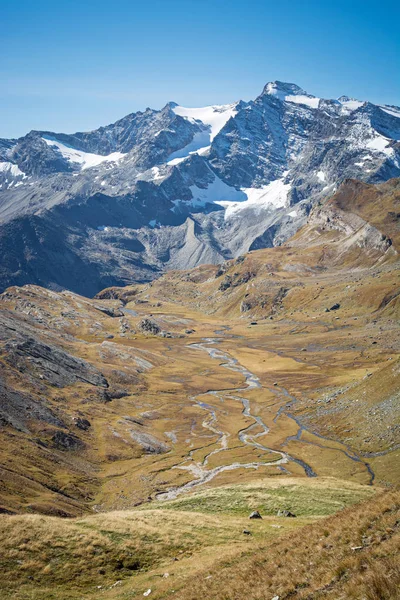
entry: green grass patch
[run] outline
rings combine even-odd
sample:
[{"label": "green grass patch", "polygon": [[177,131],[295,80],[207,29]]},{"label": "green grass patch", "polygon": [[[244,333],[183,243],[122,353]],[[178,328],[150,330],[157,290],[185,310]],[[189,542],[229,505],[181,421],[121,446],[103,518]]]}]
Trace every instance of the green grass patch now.
[{"label": "green grass patch", "polygon": [[293,485],[285,485],[277,487],[247,486],[236,485],[206,490],[197,494],[179,497],[175,500],[154,504],[152,504],[152,509],[167,510],[173,510],[208,513],[222,513],[243,516],[254,510],[259,510],[262,514],[273,516],[280,510],[288,510],[300,517],[327,516],[368,497],[373,494],[374,490],[368,487],[350,488],[340,488]]}]

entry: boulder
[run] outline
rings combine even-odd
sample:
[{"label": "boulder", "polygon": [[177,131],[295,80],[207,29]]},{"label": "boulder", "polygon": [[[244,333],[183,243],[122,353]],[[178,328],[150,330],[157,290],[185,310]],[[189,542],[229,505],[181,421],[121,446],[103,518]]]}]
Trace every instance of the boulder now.
[{"label": "boulder", "polygon": [[91,426],[91,424],[87,419],[79,417],[77,417],[73,419],[76,427],[84,431],[87,431]]},{"label": "boulder", "polygon": [[82,441],[74,435],[62,431],[58,431],[51,437],[55,447],[60,450],[74,451],[83,449],[84,445]]},{"label": "boulder", "polygon": [[331,306],[329,310],[331,311],[334,310],[338,310],[340,308],[340,304],[339,303],[335,303],[335,304]]},{"label": "boulder", "polygon": [[153,320],[149,318],[143,318],[139,324],[139,327],[143,332],[152,334],[153,335],[158,335],[161,331],[161,329],[159,325]]},{"label": "boulder", "polygon": [[277,514],[278,517],[292,517],[292,518],[296,517],[296,515],[290,511],[288,510],[279,510]]},{"label": "boulder", "polygon": [[258,510],[254,511],[250,514],[249,519],[262,519],[262,517]]}]

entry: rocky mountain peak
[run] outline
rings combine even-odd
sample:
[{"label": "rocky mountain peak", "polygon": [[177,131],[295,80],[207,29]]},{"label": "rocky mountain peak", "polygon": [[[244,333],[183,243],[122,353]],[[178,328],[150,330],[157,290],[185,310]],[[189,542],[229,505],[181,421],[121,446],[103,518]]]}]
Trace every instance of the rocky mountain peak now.
[{"label": "rocky mountain peak", "polygon": [[293,83],[284,82],[278,81],[268,82],[264,87],[263,91],[263,95],[266,94],[275,96],[283,100],[287,96],[299,96],[303,95],[305,96],[309,96],[309,94],[297,85]]},{"label": "rocky mountain peak", "polygon": [[347,96],[348,95],[342,95],[337,99],[340,103],[353,102],[361,102],[361,101],[355,98]]},{"label": "rocky mountain peak", "polygon": [[274,81],[265,86],[262,94],[253,101],[193,108],[169,102],[160,110],[147,109],[128,115],[113,123],[93,131],[68,134],[41,131],[30,133],[17,140],[0,140],[0,290],[11,284],[38,283],[56,289],[64,287],[89,295],[108,285],[150,280],[166,269],[186,268],[236,257],[252,249],[281,244],[303,224],[313,205],[331,196],[344,179],[350,178],[376,184],[400,175],[400,109],[356,100],[343,96],[336,100],[326,100],[310,95],[294,83]]}]

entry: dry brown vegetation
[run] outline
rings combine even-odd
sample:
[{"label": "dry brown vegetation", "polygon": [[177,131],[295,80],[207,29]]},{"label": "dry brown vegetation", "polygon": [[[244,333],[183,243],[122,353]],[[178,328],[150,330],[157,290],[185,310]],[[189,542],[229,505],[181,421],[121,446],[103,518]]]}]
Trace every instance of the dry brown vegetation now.
[{"label": "dry brown vegetation", "polygon": [[211,598],[215,600],[269,600],[277,596],[282,600],[290,598],[316,600],[322,598],[338,600],[398,600],[400,596],[400,493],[388,492],[327,519],[286,535],[272,544],[261,544],[249,555],[235,559],[228,565],[210,570],[210,578],[202,576],[185,583],[185,588],[170,597],[183,600],[196,600],[200,598]]},{"label": "dry brown vegetation", "polygon": [[[392,181],[378,187],[349,181],[327,204],[314,210],[307,225],[282,247],[257,251],[219,266],[206,265],[189,272],[170,272],[150,285],[108,289],[92,300],[67,292],[56,293],[33,286],[8,289],[0,298],[0,324],[9,323],[0,336],[0,420],[1,428],[0,511],[20,514],[0,516],[2,585],[5,597],[23,600],[139,597],[150,587],[154,598],[279,599],[398,600],[399,493],[392,488],[400,482],[400,368],[399,355],[400,279],[398,266],[400,182]],[[58,373],[58,365],[42,368],[43,345],[84,362],[80,378]],[[180,487],[216,469],[215,475],[167,503],[156,502],[157,494]],[[246,388],[244,373],[225,368],[226,356],[258,377],[259,387]],[[219,360],[190,345],[218,337]],[[261,509],[265,519],[251,525],[253,536],[242,536],[250,510]],[[148,333],[140,326],[143,318],[154,320],[169,337]],[[296,510],[297,519],[276,520],[277,508]],[[385,487],[392,489],[354,508],[348,506]],[[241,433],[251,427],[253,439],[263,445],[244,443]],[[35,355],[28,352],[33,340],[41,346]],[[308,479],[302,461],[318,476]],[[292,458],[279,464],[282,451]],[[340,510],[338,514],[320,522],[320,518]]]},{"label": "dry brown vegetation", "polygon": [[[399,582],[400,494],[395,491],[381,492],[355,506],[349,504],[372,493],[368,488],[331,480],[292,482],[288,479],[281,483],[264,481],[209,490],[164,504],[159,503],[133,511],[110,512],[72,520],[36,515],[0,516],[2,598],[18,600],[70,600],[78,598],[98,599],[98,594],[107,599],[139,597],[150,587],[154,598],[172,598],[192,600],[202,597],[218,600],[269,600],[278,595],[281,600],[331,598],[337,600],[396,600]],[[267,513],[271,506],[289,507],[297,513],[297,518],[280,518]],[[263,520],[248,521],[249,507],[261,510]],[[251,536],[242,535],[243,528],[250,529]],[[328,518],[320,518],[337,510],[341,511]]]}]

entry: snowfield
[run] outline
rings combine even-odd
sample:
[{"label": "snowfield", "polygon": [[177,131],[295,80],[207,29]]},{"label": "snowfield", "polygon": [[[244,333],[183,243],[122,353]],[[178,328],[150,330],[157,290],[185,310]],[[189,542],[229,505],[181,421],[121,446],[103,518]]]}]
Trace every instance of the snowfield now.
[{"label": "snowfield", "polygon": [[209,145],[231,117],[234,117],[237,113],[237,103],[232,104],[211,106],[200,108],[187,108],[180,106],[176,106],[172,109],[177,115],[196,121],[200,121],[205,125],[209,127],[209,143],[204,145]]},{"label": "snowfield", "polygon": [[59,152],[69,161],[81,165],[82,170],[94,167],[104,162],[115,162],[123,158],[126,155],[119,152],[115,152],[106,156],[99,155],[80,151],[68,145],[62,143],[55,139],[48,137],[41,137],[49,146],[56,147]]}]

